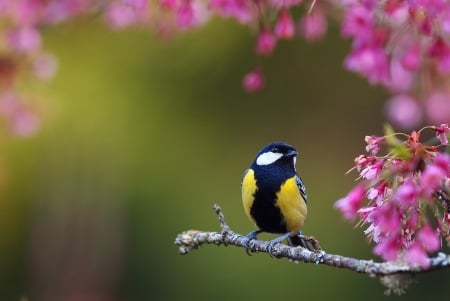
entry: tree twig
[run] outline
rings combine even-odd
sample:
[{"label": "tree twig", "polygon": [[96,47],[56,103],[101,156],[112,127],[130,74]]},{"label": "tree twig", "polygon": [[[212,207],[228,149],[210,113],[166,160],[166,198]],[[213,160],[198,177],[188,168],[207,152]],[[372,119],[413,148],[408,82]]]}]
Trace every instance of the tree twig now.
[{"label": "tree twig", "polygon": [[[321,264],[337,268],[341,268],[360,273],[373,277],[383,277],[402,274],[415,274],[450,267],[450,255],[440,252],[434,257],[430,259],[430,266],[426,268],[415,266],[411,266],[404,262],[375,262],[372,260],[365,260],[327,253],[318,247],[316,252],[300,247],[292,247],[282,244],[275,245],[272,252],[267,251],[268,242],[257,240],[252,240],[247,244],[248,238],[231,230],[226,221],[223,213],[219,205],[215,204],[214,209],[220,221],[221,232],[210,232],[195,230],[188,230],[181,233],[175,238],[175,244],[179,246],[179,253],[183,255],[206,244],[224,245],[226,246],[231,245],[244,248],[248,247],[248,251],[256,253],[267,253],[276,258],[286,258],[294,262],[300,262]],[[312,244],[318,243],[314,238],[310,238]],[[389,278],[382,278],[385,280]]]}]

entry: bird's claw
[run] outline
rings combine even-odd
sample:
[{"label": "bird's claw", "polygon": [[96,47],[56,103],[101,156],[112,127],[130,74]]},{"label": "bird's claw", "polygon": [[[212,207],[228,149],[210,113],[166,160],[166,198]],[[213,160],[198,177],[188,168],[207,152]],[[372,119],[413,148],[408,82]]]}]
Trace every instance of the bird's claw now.
[{"label": "bird's claw", "polygon": [[270,241],[267,246],[267,252],[268,250],[269,254],[272,254],[273,253],[275,249],[275,245],[279,244],[281,242],[279,241],[275,239],[275,240]]},{"label": "bird's claw", "polygon": [[244,238],[242,243],[243,243],[245,251],[246,251],[247,255],[251,256],[251,252],[250,245],[249,245],[251,240],[257,239],[257,235],[263,231],[261,230],[256,230],[247,234]]}]

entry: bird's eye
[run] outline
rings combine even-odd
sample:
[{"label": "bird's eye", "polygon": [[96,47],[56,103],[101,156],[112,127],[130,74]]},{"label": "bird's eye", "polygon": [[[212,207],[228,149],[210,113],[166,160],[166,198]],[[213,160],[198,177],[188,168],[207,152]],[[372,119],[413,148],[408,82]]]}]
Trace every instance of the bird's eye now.
[{"label": "bird's eye", "polygon": [[274,147],[271,151],[274,153],[279,153],[279,149],[275,147],[275,149]]}]

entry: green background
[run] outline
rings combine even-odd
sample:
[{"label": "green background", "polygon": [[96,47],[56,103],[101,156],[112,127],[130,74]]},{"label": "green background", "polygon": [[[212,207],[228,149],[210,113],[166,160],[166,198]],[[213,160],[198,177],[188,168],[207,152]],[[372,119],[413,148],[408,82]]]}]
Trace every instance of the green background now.
[{"label": "green background", "polygon": [[[360,228],[353,229],[332,206],[352,187],[357,174],[343,175],[352,165],[355,157],[364,151],[364,135],[382,133],[382,111],[384,94],[358,77],[343,70],[342,62],[349,47],[333,26],[324,42],[312,44],[299,40],[280,42],[275,54],[269,58],[255,58],[252,51],[255,38],[249,30],[230,21],[214,20],[206,26],[169,39],[158,39],[147,30],[110,31],[98,20],[79,20],[44,31],[45,46],[58,57],[60,68],[56,78],[48,84],[31,87],[41,111],[44,127],[35,137],[22,139],[9,135],[5,130],[1,133],[0,240],[0,288],[1,300],[62,300],[274,300],[308,300],[376,300],[399,297],[385,297],[379,281],[349,271],[311,264],[295,264],[260,253],[250,257],[240,248],[208,246],[181,257],[173,242],[177,234],[188,229],[219,230],[218,221],[212,209],[214,203],[220,204],[232,229],[243,234],[254,229],[242,210],[240,195],[241,174],[250,164],[259,148],[271,141],[282,140],[294,145],[300,152],[296,167],[308,187],[309,213],[304,232],[316,237],[327,252],[377,260]],[[448,272],[442,271],[419,276],[413,286],[401,298],[413,300],[449,295]],[[268,85],[262,93],[248,94],[241,89],[241,77],[257,63],[263,63]]]}]

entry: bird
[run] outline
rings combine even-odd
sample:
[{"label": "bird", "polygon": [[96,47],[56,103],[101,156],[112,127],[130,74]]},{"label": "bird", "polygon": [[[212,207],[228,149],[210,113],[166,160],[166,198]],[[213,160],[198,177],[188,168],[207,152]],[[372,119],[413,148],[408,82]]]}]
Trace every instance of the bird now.
[{"label": "bird", "polygon": [[246,250],[249,255],[248,243],[252,240],[256,239],[258,234],[265,233],[282,234],[268,243],[268,252],[273,251],[275,245],[287,239],[290,246],[301,246],[310,249],[301,231],[307,215],[307,194],[305,185],[296,170],[296,160],[298,153],[294,147],[284,142],[272,142],[265,146],[259,151],[250,167],[244,171],[241,184],[242,192],[242,201],[245,213],[258,229],[246,234]]}]

